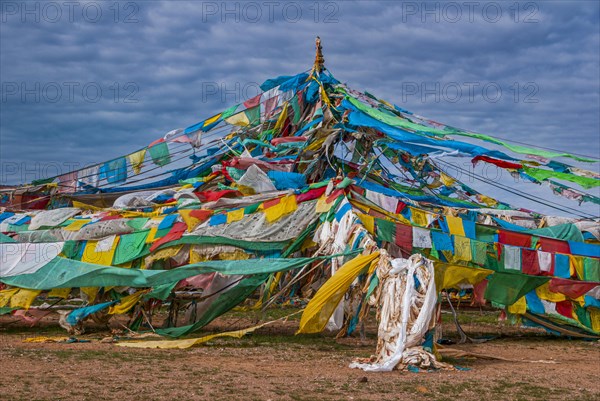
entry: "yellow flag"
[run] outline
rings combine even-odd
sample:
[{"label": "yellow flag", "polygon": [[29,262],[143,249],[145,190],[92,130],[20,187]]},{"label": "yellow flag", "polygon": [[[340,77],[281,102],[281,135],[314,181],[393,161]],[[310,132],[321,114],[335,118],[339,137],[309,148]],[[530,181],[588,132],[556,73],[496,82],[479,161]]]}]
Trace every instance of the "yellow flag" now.
[{"label": "yellow flag", "polygon": [[177,202],[171,202],[173,203],[168,203],[160,205],[154,206],[153,206],[156,210],[152,212],[127,211],[122,211],[118,213],[124,218],[147,217],[154,218],[160,215],[160,208],[164,208],[166,206],[175,204]]},{"label": "yellow flag", "polygon": [[317,139],[312,142],[308,145],[306,149],[311,151],[315,151],[320,149],[328,136],[324,136],[322,137]]},{"label": "yellow flag", "polygon": [[131,268],[133,264],[133,260],[130,260],[130,261],[116,265],[112,265],[115,267],[126,268]]},{"label": "yellow flag", "polygon": [[483,203],[491,207],[496,206],[498,202],[494,199],[485,195],[479,194],[475,196],[476,197],[478,201]]},{"label": "yellow flag", "polygon": [[287,102],[282,106],[282,110],[278,119],[274,127],[274,130],[278,132],[283,126],[287,118],[287,114],[288,104]]},{"label": "yellow flag", "polygon": [[411,213],[411,218],[413,223],[421,227],[426,227],[430,224],[429,223],[427,216],[427,212],[424,211],[416,208],[410,207]]},{"label": "yellow flag", "polygon": [[7,289],[0,291],[0,307],[4,307],[9,303],[12,296],[16,294],[19,290],[19,288],[10,288],[12,289]]},{"label": "yellow flag", "polygon": [[130,295],[121,298],[120,303],[113,305],[109,307],[108,314],[122,314],[127,312],[140,300],[142,296],[148,292],[147,290],[145,291],[138,291]]},{"label": "yellow flag", "polygon": [[229,124],[239,126],[247,126],[251,123],[250,122],[245,112],[242,112],[235,114],[230,117],[225,119],[225,121]]},{"label": "yellow flag", "polygon": [[86,245],[82,256],[81,261],[84,262],[108,266],[112,265],[112,263],[115,251],[120,238],[119,236],[116,236],[109,250],[105,251],[96,252],[96,246],[99,241],[95,241],[89,240]]},{"label": "yellow flag", "polygon": [[178,340],[168,340],[146,341],[124,342],[115,344],[118,346],[133,348],[146,348],[153,349],[151,348],[166,349],[184,349],[207,342],[216,338],[227,337],[240,338],[247,334],[265,325],[261,325],[245,329],[208,335],[198,338]]},{"label": "yellow flag", "polygon": [[144,262],[146,268],[151,267],[152,263],[157,260],[161,260],[171,258],[177,255],[180,251],[184,245],[180,244],[181,245],[171,246],[157,250],[145,258]]},{"label": "yellow flag", "polygon": [[456,235],[454,237],[455,257],[459,260],[468,262],[472,260],[471,243],[470,238],[463,237]]},{"label": "yellow flag", "polygon": [[451,265],[443,263],[435,263],[435,275],[436,289],[438,290],[456,288],[461,284],[469,284],[473,285],[477,284],[483,280],[489,275],[493,273],[493,270],[478,268],[473,268],[456,265]]},{"label": "yellow flag", "polygon": [[368,232],[373,235],[375,234],[375,224],[374,217],[367,214],[357,213],[357,215],[363,225]]},{"label": "yellow flag", "polygon": [[279,203],[275,205],[264,210],[265,216],[268,222],[271,223],[279,219],[283,216],[290,213],[294,212],[297,208],[296,198],[295,195],[290,195],[281,198]]},{"label": "yellow flag", "polygon": [[321,85],[320,84],[321,94],[321,98],[327,105],[331,106],[331,102],[323,86]]},{"label": "yellow flag", "polygon": [[208,260],[209,259],[206,255],[198,253],[195,249],[196,248],[192,246],[190,250],[190,258],[189,263],[191,264],[203,262]]},{"label": "yellow flag", "polygon": [[438,188],[443,185],[441,181],[436,179],[437,180],[432,181],[431,183],[426,186],[429,188],[434,189]]},{"label": "yellow flag", "polygon": [[242,220],[244,216],[244,208],[240,208],[229,212],[228,211],[226,215],[227,219],[227,223],[229,223],[237,221]]},{"label": "yellow flag", "polygon": [[560,302],[565,300],[568,298],[564,294],[558,293],[553,292],[549,290],[549,283],[547,282],[542,285],[536,288],[535,290],[539,298],[551,302]]},{"label": "yellow flag", "polygon": [[188,232],[191,232],[197,227],[201,220],[192,216],[191,215],[192,210],[190,209],[179,209],[178,212],[187,226],[188,230]]},{"label": "yellow flag", "polygon": [[156,234],[158,229],[157,226],[152,226],[154,227],[151,227],[147,237],[145,243],[148,244],[152,243],[155,239]]},{"label": "yellow flag", "polygon": [[26,343],[52,343],[65,342],[70,339],[68,338],[70,337],[59,337],[55,336],[51,337],[47,336],[38,336],[34,337],[28,337],[21,342]]},{"label": "yellow flag", "polygon": [[79,231],[83,226],[91,221],[91,219],[72,219],[70,224],[64,227],[64,230],[71,231]]},{"label": "yellow flag", "polygon": [[335,202],[333,200],[331,203],[327,203],[327,196],[323,196],[318,199],[315,207],[316,209],[316,213],[325,213],[329,211]]},{"label": "yellow flag", "polygon": [[576,273],[579,280],[584,280],[584,267],[583,262],[584,260],[582,256],[569,255],[570,263],[570,272],[572,277],[575,273]]},{"label": "yellow flag", "polygon": [[74,207],[85,210],[102,211],[105,209],[95,206],[91,205],[76,201],[72,201],[73,207]]},{"label": "yellow flag", "polygon": [[98,287],[81,287],[80,289],[88,298],[88,303],[93,303],[95,300],[97,296],[99,289]]},{"label": "yellow flag", "polygon": [[214,123],[219,120],[220,116],[221,118],[222,113],[220,113],[206,120],[205,121],[203,126],[206,127]]},{"label": "yellow flag", "polygon": [[590,318],[592,329],[596,332],[600,332],[600,309],[593,308],[589,308]]},{"label": "yellow flag", "polygon": [[296,312],[282,318],[263,323],[259,325],[244,329],[208,335],[204,337],[179,340],[168,340],[146,341],[124,342],[117,343],[116,346],[135,348],[148,348],[171,349],[184,349],[207,342],[215,338],[226,337],[240,338],[247,334],[280,320],[284,319],[300,312]]},{"label": "yellow flag", "polygon": [[251,258],[249,257],[251,256],[242,250],[238,249],[232,252],[224,252],[219,254],[219,260],[245,260]]},{"label": "yellow flag", "polygon": [[508,312],[512,314],[525,314],[527,310],[527,305],[525,296],[523,296],[513,304],[509,306],[508,307]]},{"label": "yellow flag", "polygon": [[446,174],[442,172],[440,174],[440,180],[444,185],[448,187],[452,186],[455,182],[455,181],[453,178]]},{"label": "yellow flag", "polygon": [[128,154],[128,158],[133,170],[136,175],[140,173],[142,165],[144,161],[146,152],[146,148],[136,152],[129,155]]},{"label": "yellow flag", "polygon": [[21,288],[16,294],[14,294],[10,300],[10,307],[15,308],[25,309],[29,309],[33,301],[41,292],[41,290],[33,290]]},{"label": "yellow flag", "polygon": [[361,271],[371,263],[376,261],[379,257],[379,252],[375,252],[367,255],[360,255],[352,259],[346,263],[328,280],[323,285],[317,292],[308,304],[302,315],[299,329],[296,334],[303,333],[314,333],[321,332],[325,327],[330,317],[355,278],[359,275]]},{"label": "yellow flag", "polygon": [[448,225],[450,233],[451,234],[462,236],[464,237],[465,235],[462,219],[458,217],[450,216],[452,215],[446,215],[446,218]]},{"label": "yellow flag", "polygon": [[67,299],[69,295],[71,292],[71,288],[56,288],[52,290],[48,293],[48,297],[54,297],[58,298]]},{"label": "yellow flag", "polygon": [[380,102],[385,105],[392,109],[396,109],[395,108],[393,105],[386,101],[382,99],[379,99],[379,103]]}]

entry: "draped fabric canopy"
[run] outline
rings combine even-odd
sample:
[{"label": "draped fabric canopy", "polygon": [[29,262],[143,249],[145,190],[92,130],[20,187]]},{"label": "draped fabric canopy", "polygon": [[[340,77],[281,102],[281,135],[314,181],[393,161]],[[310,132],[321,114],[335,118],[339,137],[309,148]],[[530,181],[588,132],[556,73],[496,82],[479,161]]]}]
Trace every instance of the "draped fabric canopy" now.
[{"label": "draped fabric canopy", "polygon": [[[575,202],[569,207],[553,201],[555,194],[583,203],[600,204],[598,174],[579,165],[598,161],[577,155],[522,145],[446,125],[417,115],[340,83],[324,66],[300,74],[269,79],[261,87],[264,93],[186,128],[170,131],[140,150],[68,174],[25,185],[10,193],[0,215],[1,269],[0,307],[30,308],[32,300],[83,295],[89,306],[98,304],[116,313],[139,312],[176,298],[178,289],[200,292],[217,288],[214,293],[204,293],[195,317],[181,327],[166,328],[161,334],[179,336],[198,329],[247,299],[256,308],[300,298],[311,301],[301,321],[313,332],[332,327],[350,334],[364,315],[365,301],[378,285],[377,270],[386,259],[376,257],[382,248],[394,259],[419,253],[434,261],[436,288],[485,290],[478,296],[534,325],[547,320],[594,337],[600,333],[600,228],[598,217],[582,211]],[[448,159],[466,157],[474,164],[486,162],[534,184],[549,185],[548,196],[543,198],[479,177],[474,177],[518,196],[549,206],[570,217],[561,219],[517,207],[479,192],[447,170]],[[353,307],[339,307],[345,293]],[[16,196],[27,189],[36,194],[33,198]],[[544,316],[533,321],[526,316]]]}]

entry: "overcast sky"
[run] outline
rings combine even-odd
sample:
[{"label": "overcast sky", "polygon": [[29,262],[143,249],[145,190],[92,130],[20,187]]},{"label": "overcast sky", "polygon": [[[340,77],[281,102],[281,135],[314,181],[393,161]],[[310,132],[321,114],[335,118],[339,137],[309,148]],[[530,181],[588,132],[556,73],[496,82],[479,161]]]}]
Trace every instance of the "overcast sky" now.
[{"label": "overcast sky", "polygon": [[0,183],[30,181],[52,171],[48,166],[102,161],[142,147],[172,129],[191,125],[257,93],[257,86],[267,78],[298,73],[310,68],[314,57],[314,36],[321,35],[327,67],[339,80],[429,118],[474,131],[576,153],[598,155],[600,147],[600,7],[597,1],[555,2],[367,2],[203,2],[199,1],[65,2],[1,2],[0,43],[1,117],[0,150],[2,169]]}]

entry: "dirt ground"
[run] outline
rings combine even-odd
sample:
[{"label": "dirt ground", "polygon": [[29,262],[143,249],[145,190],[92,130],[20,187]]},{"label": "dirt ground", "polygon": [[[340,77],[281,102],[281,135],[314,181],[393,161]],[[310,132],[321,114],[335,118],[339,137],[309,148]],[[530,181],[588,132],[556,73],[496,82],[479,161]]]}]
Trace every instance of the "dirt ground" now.
[{"label": "dirt ground", "polygon": [[[471,311],[460,314],[463,327],[470,336],[494,336],[492,340],[478,344],[448,345],[448,347],[504,358],[511,361],[462,358],[446,361],[469,370],[426,372],[367,373],[347,367],[354,357],[367,357],[376,349],[375,325],[367,327],[367,339],[363,341],[354,337],[336,340],[331,334],[293,336],[298,320],[276,323],[241,339],[217,339],[205,345],[185,350],[156,350],[123,348],[99,341],[112,335],[106,327],[90,327],[87,334],[77,337],[91,341],[86,343],[26,343],[23,339],[39,336],[57,337],[66,335],[53,318],[48,318],[32,329],[8,316],[0,317],[0,399],[7,400],[332,400],[570,400],[600,400],[600,343],[551,337],[531,329],[527,330],[496,322],[497,313]],[[252,317],[233,311],[212,323],[205,331],[219,331],[243,328],[252,325]],[[445,338],[457,340],[456,329],[445,314],[442,326]]]}]

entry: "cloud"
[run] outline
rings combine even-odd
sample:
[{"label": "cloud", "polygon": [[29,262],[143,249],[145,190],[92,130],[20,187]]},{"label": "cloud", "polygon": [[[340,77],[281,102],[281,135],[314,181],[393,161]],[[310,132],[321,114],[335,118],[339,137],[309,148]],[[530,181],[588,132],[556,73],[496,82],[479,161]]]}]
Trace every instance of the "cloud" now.
[{"label": "cloud", "polygon": [[[572,152],[595,155],[600,152],[600,36],[599,32],[600,6],[595,2],[536,2],[522,3],[480,2],[472,11],[462,2],[257,2],[118,2],[77,2],[72,16],[61,2],[56,2],[62,13],[60,19],[42,2],[30,2],[28,15],[23,2],[3,2],[0,29],[2,97],[0,107],[0,153],[2,164],[68,161],[87,163],[105,160],[144,146],[171,129],[190,125],[233,104],[267,78],[309,70],[314,56],[314,36],[321,35],[327,66],[338,79],[417,113],[462,128]],[[20,175],[3,173],[1,183],[19,181]],[[220,92],[209,96],[205,92],[216,84]],[[467,89],[476,82],[477,86],[470,97]],[[101,9],[100,19],[94,12]]]}]

